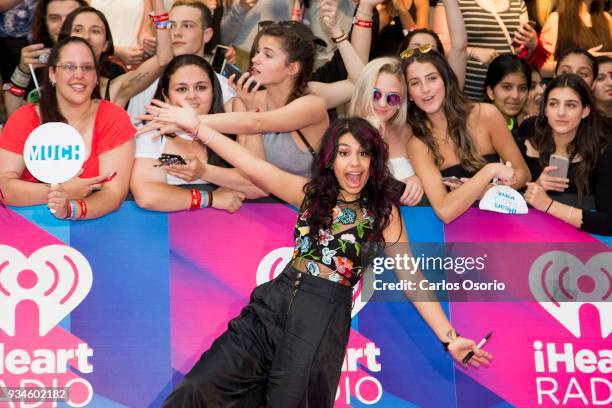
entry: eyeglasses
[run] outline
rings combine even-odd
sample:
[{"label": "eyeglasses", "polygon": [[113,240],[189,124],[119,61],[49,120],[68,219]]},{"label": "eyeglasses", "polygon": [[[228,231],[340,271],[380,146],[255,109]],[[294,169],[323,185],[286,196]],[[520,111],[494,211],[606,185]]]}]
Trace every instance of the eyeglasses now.
[{"label": "eyeglasses", "polygon": [[293,27],[299,24],[297,23],[299,22],[290,20],[288,21],[278,21],[266,20],[264,21],[260,21],[258,24],[258,32],[265,28],[272,26],[281,27]]},{"label": "eyeglasses", "polygon": [[79,67],[82,71],[84,73],[88,73],[95,72],[96,70],[96,66],[92,64],[86,64],[79,66],[75,64],[69,63],[63,63],[65,64],[59,64],[54,67],[59,68],[69,73],[75,73]]},{"label": "eyeglasses", "polygon": [[403,60],[407,59],[411,57],[416,53],[425,54],[429,52],[433,49],[433,45],[431,44],[424,44],[420,46],[412,48],[408,48],[405,50],[400,54],[400,58]]},{"label": "eyeglasses", "polygon": [[386,98],[386,102],[388,106],[395,107],[399,106],[401,102],[401,96],[398,92],[393,92],[383,93],[378,89],[374,87],[372,94],[373,101],[378,102],[384,95]]}]

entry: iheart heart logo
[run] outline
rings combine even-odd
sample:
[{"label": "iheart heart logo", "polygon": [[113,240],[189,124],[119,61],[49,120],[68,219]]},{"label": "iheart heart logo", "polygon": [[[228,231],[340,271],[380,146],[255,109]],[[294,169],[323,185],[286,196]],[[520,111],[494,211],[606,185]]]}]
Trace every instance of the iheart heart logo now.
[{"label": "iheart heart logo", "polygon": [[39,335],[44,336],[66,316],[79,305],[91,289],[93,278],[91,267],[86,258],[78,251],[68,246],[62,245],[51,245],[40,248],[28,257],[24,256],[19,250],[7,245],[0,245],[0,311],[0,329],[10,336],[15,336],[15,311],[18,304],[24,300],[31,300],[37,304],[39,313]]},{"label": "iheart heart logo", "polygon": [[585,264],[573,255],[563,251],[551,251],[542,255],[532,264],[529,274],[529,284],[531,292],[540,305],[554,317],[576,337],[580,337],[579,308],[586,303],[590,303],[598,309],[600,317],[602,338],[606,338],[612,331],[612,252],[603,252],[591,257]]},{"label": "iheart heart logo", "polygon": [[[260,262],[257,270],[256,281],[257,285],[265,283],[273,279],[280,274],[291,259],[293,255],[294,249],[293,247],[282,247],[270,251]],[[353,307],[351,313],[351,317],[353,317],[368,303],[363,300],[361,295],[362,283],[361,279],[358,284],[353,287]]]}]

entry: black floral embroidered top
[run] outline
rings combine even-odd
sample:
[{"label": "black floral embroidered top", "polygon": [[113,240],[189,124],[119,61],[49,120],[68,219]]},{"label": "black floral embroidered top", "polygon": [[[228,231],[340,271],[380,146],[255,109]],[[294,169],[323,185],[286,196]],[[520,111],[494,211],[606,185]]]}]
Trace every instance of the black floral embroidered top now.
[{"label": "black floral embroidered top", "polygon": [[295,243],[295,248],[291,263],[297,268],[305,265],[305,271],[315,276],[319,276],[349,286],[356,285],[375,253],[377,246],[374,241],[372,231],[374,219],[372,213],[360,206],[358,202],[344,202],[339,200],[337,205],[333,210],[333,220],[330,228],[325,230],[321,229],[318,234],[318,242],[314,242],[309,235],[310,229],[308,222],[310,212],[307,208],[299,214],[294,233]]}]

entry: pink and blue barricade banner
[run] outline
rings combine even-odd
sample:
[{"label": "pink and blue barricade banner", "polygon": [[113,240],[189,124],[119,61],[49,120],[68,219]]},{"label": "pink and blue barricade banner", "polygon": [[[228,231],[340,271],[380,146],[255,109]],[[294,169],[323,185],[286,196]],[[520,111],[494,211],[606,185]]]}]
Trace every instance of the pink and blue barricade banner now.
[{"label": "pink and blue barricade banner", "polygon": [[[78,222],[57,221],[44,206],[0,209],[0,407],[157,407],[247,302],[254,287],[275,277],[292,256],[295,210],[283,204],[250,203],[234,215],[214,210],[168,214],[143,211],[127,201],[119,211],[97,220]],[[433,288],[455,328],[464,336],[479,339],[489,332],[494,332],[485,347],[494,357],[490,368],[465,369],[452,361],[410,302],[385,273],[374,272],[355,293],[352,328],[336,399],[336,407],[562,407],[608,406],[612,405],[612,253],[609,239],[586,234],[538,212],[509,216],[472,209],[450,225],[443,225],[429,207],[402,208],[412,248],[412,260],[423,270],[422,289]],[[429,260],[439,260],[436,271],[428,275]]]}]

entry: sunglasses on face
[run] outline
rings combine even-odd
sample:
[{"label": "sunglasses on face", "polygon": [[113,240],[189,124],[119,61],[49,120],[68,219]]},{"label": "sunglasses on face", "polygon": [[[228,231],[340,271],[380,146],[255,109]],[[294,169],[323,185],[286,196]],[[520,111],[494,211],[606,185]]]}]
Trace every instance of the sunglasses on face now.
[{"label": "sunglasses on face", "polygon": [[381,98],[386,97],[386,102],[388,106],[395,107],[399,106],[401,102],[401,95],[396,92],[390,92],[384,93],[375,87],[373,90],[372,97],[374,102],[378,102]]},{"label": "sunglasses on face", "polygon": [[409,58],[416,54],[416,53],[425,54],[429,52],[433,49],[433,45],[431,44],[424,44],[420,46],[412,48],[408,48],[401,53],[400,56],[401,59],[404,60]]}]

